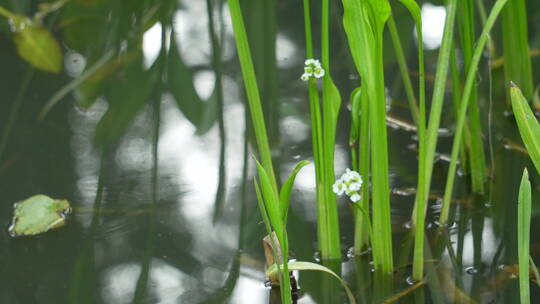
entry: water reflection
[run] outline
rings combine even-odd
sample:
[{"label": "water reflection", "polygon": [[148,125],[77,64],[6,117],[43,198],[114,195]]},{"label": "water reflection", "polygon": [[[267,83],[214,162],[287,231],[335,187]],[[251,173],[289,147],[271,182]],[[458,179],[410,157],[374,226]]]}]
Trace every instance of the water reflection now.
[{"label": "water reflection", "polygon": [[[264,267],[261,244],[264,233],[251,185],[254,172],[251,162],[243,163],[255,150],[246,146],[253,143],[243,101],[244,97],[226,5],[215,5],[213,17],[221,60],[219,68],[213,66],[206,1],[183,1],[181,8],[172,5],[170,24],[160,21],[152,23],[142,34],[142,64],[145,72],[159,61],[162,33],[174,35],[176,45],[165,44],[164,50],[178,50],[193,77],[178,78],[196,88],[195,95],[184,94],[184,100],[197,97],[212,117],[204,133],[185,109],[194,109],[194,102],[181,109],[172,91],[182,83],[154,88],[121,137],[103,148],[95,145],[95,128],[106,112],[136,89],[131,83],[113,99],[109,93],[140,69],[122,70],[96,83],[95,102],[87,109],[79,108],[80,89],[63,99],[44,122],[36,123],[35,118],[45,98],[103,56],[94,44],[116,54],[116,46],[127,47],[130,23],[121,24],[117,38],[92,27],[107,43],[102,45],[92,40],[85,49],[67,38],[65,42],[74,48],[64,55],[65,75],[54,76],[37,73],[23,99],[24,107],[5,155],[0,160],[0,187],[4,228],[8,225],[13,202],[34,193],[45,193],[70,199],[76,211],[66,227],[35,238],[15,240],[0,232],[0,258],[6,263],[0,270],[6,280],[0,286],[0,303],[94,303],[133,303],[138,291],[144,295],[135,300],[148,303],[266,303],[271,296],[264,284]],[[390,129],[391,182],[396,194],[392,196],[392,211],[399,265],[394,282],[379,283],[372,274],[369,253],[343,261],[343,275],[363,303],[370,303],[376,287],[382,289],[380,298],[391,295],[384,287],[393,286],[401,301],[453,302],[504,298],[508,303],[514,300],[516,288],[498,266],[515,264],[515,222],[513,185],[526,161],[526,156],[513,150],[497,150],[491,208],[485,208],[486,199],[470,197],[466,172],[458,178],[455,203],[456,215],[448,236],[437,234],[437,224],[429,228],[430,254],[435,262],[428,266],[429,277],[414,292],[405,280],[410,274],[411,233],[410,214],[414,200],[417,152],[406,147],[417,143],[411,133],[409,114],[396,104],[403,94],[389,86],[388,95],[396,98],[388,109],[392,117],[406,117],[401,121],[390,121],[399,128]],[[249,20],[260,84],[279,173],[283,181],[297,161],[312,158],[308,109],[304,84],[298,79],[303,63],[303,30],[296,17],[302,14],[298,3],[283,3],[271,8],[280,12],[275,21],[253,17]],[[298,260],[315,261],[316,241],[315,171],[312,163],[299,172],[293,192],[289,227],[292,253]],[[0,48],[5,67],[0,84],[8,96],[0,106],[0,121],[5,121],[10,108],[9,96],[16,96],[24,77],[22,64],[12,48]],[[422,7],[426,48],[435,49],[440,46],[445,9],[425,2]],[[301,303],[324,303],[325,278],[316,274],[300,273]],[[336,83],[343,92],[349,92],[357,83],[357,76],[351,72],[344,55],[349,53],[337,43],[334,55]],[[447,162],[436,162],[428,221],[435,223],[440,211],[437,201],[443,188]],[[352,218],[347,201],[339,200],[343,249],[352,246]],[[350,163],[347,131],[338,133],[336,152],[336,174],[342,172]],[[502,115],[494,118],[496,132],[506,139],[518,143],[514,122]],[[153,163],[154,126],[159,125],[157,168]],[[127,20],[134,23],[149,8],[135,7]],[[450,138],[444,137],[438,150],[442,160],[449,150]],[[344,110],[340,117],[339,130],[347,130],[349,113]],[[268,9],[256,1],[245,8],[259,13]],[[216,105],[220,78],[222,82],[222,112]],[[156,121],[154,103],[161,101],[160,120]],[[217,203],[220,183],[224,186],[221,206]],[[389,64],[389,83],[398,75]],[[116,16],[117,8],[105,8],[106,15]],[[451,121],[444,120],[444,128],[452,128]],[[218,123],[222,114],[223,131]]]}]

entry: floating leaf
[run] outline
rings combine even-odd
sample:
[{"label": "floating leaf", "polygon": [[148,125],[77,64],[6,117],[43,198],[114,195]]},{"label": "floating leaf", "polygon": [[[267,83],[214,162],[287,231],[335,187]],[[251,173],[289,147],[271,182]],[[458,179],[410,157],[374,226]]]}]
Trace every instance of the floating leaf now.
[{"label": "floating leaf", "polygon": [[44,28],[33,23],[27,23],[15,34],[14,39],[17,49],[18,54],[24,59],[37,68],[48,72],[59,73],[62,67],[62,53],[59,44],[49,32]]},{"label": "floating leaf", "polygon": [[[347,294],[350,303],[355,304],[357,303],[351,291],[344,280],[334,272],[328,268],[323,266],[319,264],[308,262],[294,261],[288,263],[289,270],[297,270],[301,271],[304,270],[319,271],[324,272],[331,275],[337,279],[338,279],[341,284],[344,288]],[[278,269],[275,263],[266,272],[266,276],[270,276],[276,273]],[[281,264],[281,268],[283,268]]]},{"label": "floating leaf", "polygon": [[14,204],[14,214],[9,231],[12,236],[25,236],[34,235],[46,232],[51,229],[65,225],[65,220],[68,214],[71,213],[71,208],[69,202],[66,200],[55,200],[45,195],[35,195],[23,201]]}]

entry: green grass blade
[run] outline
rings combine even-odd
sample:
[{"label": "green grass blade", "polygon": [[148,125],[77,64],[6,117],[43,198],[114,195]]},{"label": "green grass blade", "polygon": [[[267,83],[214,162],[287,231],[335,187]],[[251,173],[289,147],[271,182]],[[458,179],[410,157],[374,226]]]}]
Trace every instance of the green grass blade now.
[{"label": "green grass blade", "polygon": [[452,196],[454,182],[457,165],[458,156],[460,149],[468,106],[474,83],[479,63],[490,32],[500,12],[508,0],[497,0],[492,9],[481,34],[477,42],[468,72],[464,90],[460,105],[453,142],[450,164],[446,183],[442,209],[440,219],[440,223],[443,225],[447,223],[449,214],[450,201]]},{"label": "green grass blade", "polygon": [[296,177],[298,173],[302,168],[311,162],[304,160],[299,162],[298,162],[292,171],[289,177],[282,186],[279,197],[280,202],[281,206],[280,209],[282,213],[283,223],[285,227],[287,223],[288,212],[290,199],[290,198],[294,182]]},{"label": "green grass blade", "polygon": [[[477,193],[484,194],[484,186],[486,179],[486,172],[485,155],[481,130],[481,125],[479,112],[478,97],[476,86],[476,80],[473,79],[472,89],[469,100],[469,117],[467,124],[470,136],[470,156],[468,159],[470,162],[470,171],[472,178],[472,190]],[[472,60],[475,41],[475,25],[474,21],[475,13],[473,0],[464,0],[460,2],[461,13],[458,23],[461,35],[461,48],[465,71],[468,71]]]},{"label": "green grass blade", "polygon": [[[272,251],[275,259],[278,259],[279,255],[278,248],[278,244],[275,244],[275,239],[272,232],[271,221],[266,209],[264,200],[262,192],[260,189],[259,184],[256,178],[254,180],[254,184],[257,200],[258,205],[268,234],[271,245]],[[282,270],[278,269],[278,277],[280,281],[280,286],[285,287],[283,286],[287,284],[284,281],[284,275]],[[283,303],[290,303],[285,298],[286,296],[284,292],[281,292],[281,299]],[[290,286],[290,278],[288,282]],[[286,290],[285,288],[282,290]]]},{"label": "green grass blade", "polygon": [[240,0],[228,0],[229,8],[232,21],[233,29],[245,87],[248,99],[249,106],[258,149],[262,163],[274,190],[277,194],[277,185],[273,168],[271,155],[262,107],[252,59],[239,1]]},{"label": "green grass blade", "polygon": [[[295,270],[304,271],[304,270],[324,272],[331,275],[337,279],[338,279],[341,284],[344,288],[347,294],[350,303],[357,304],[353,294],[344,280],[338,275],[330,269],[324,266],[315,263],[298,261],[290,262],[289,261],[288,266],[290,270]],[[267,270],[266,273],[267,276],[271,275],[279,270],[275,264]]]},{"label": "green grass blade", "polygon": [[265,205],[271,224],[277,235],[280,242],[280,244],[283,240],[283,227],[282,214],[280,208],[279,198],[276,192],[273,190],[271,181],[264,168],[257,160],[256,162],[257,170],[260,181],[260,186]]},{"label": "green grass blade", "polygon": [[533,273],[536,280],[536,284],[540,287],[540,274],[537,267],[536,266],[534,262],[534,261],[531,256],[529,256],[529,260],[532,270]]},{"label": "green grass blade", "polygon": [[[419,115],[417,124],[418,130],[419,141],[424,142],[425,132],[425,72],[424,49],[423,43],[422,24],[421,12],[420,8],[417,3],[413,0],[399,0],[407,9],[413,18],[416,27],[416,31],[418,42],[419,86]],[[393,18],[391,17],[389,21],[389,29],[392,25],[390,24],[393,23]]]},{"label": "green grass blade", "polygon": [[425,211],[431,182],[431,178],[439,128],[448,71],[454,30],[457,0],[449,0],[446,8],[447,12],[442,42],[437,63],[437,69],[430,113],[429,123],[425,140],[425,151],[420,152],[426,156],[419,160],[419,172],[416,202],[413,213],[412,220],[415,225],[415,242],[413,260],[413,280],[420,280],[423,278],[424,258]]},{"label": "green grass blade", "polygon": [[[263,220],[263,222],[267,231],[268,235],[271,235],[273,230],[271,226],[271,222],[267,211],[265,206],[265,202],[258,182],[256,178],[254,180],[254,186],[256,194],[258,206]],[[273,241],[273,238],[270,238],[271,241]]]},{"label": "green grass blade", "polygon": [[[257,196],[257,201],[270,238],[275,259],[277,260],[279,256],[277,246],[282,249],[281,250],[283,261],[288,261],[288,240],[284,225],[283,225],[279,208],[279,200],[276,193],[274,193],[268,177],[264,169],[260,163],[256,161],[260,182],[260,189],[256,180],[255,183],[255,188]],[[283,271],[279,274],[282,302],[288,304],[292,304],[290,281],[289,272],[287,266],[285,266]],[[273,228],[279,241],[279,245],[274,244],[271,229]]]},{"label": "green grass blade", "polygon": [[538,172],[540,172],[540,125],[536,119],[534,114],[522,93],[520,89],[515,84],[510,87],[510,94],[512,103],[512,107],[521,137],[524,143],[528,153]]},{"label": "green grass blade", "polygon": [[524,170],[520,185],[518,200],[518,227],[517,231],[518,245],[519,284],[521,304],[526,304],[530,303],[529,268],[529,259],[530,233],[531,211],[531,186],[528,175],[527,169]]},{"label": "green grass blade", "polygon": [[526,0],[511,0],[501,14],[502,34],[504,57],[504,66],[505,80],[508,86],[511,80],[516,83],[521,87],[526,98],[531,98],[533,93],[533,86],[531,62],[529,54],[528,31],[526,7]]},{"label": "green grass blade", "polygon": [[[456,48],[452,47],[451,53],[450,64],[452,84],[452,99],[454,114],[457,118],[459,110],[459,106],[461,102],[462,91],[461,78],[459,74],[458,61],[457,62]],[[467,124],[465,127],[463,143],[460,153],[460,158],[461,168],[464,172],[468,172],[467,152],[470,147],[470,131]]]},{"label": "green grass blade", "polygon": [[419,110],[417,102],[410,77],[410,73],[407,65],[406,60],[395,21],[391,15],[388,21],[388,27],[390,34],[394,51],[400,72],[408,102],[412,117],[414,122],[418,127],[418,122]]}]

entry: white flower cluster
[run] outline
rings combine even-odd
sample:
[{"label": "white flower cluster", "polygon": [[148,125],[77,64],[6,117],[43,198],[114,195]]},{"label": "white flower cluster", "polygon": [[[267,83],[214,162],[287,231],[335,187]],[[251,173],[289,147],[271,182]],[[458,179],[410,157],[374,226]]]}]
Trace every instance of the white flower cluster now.
[{"label": "white flower cluster", "polygon": [[308,81],[310,77],[321,78],[324,76],[325,72],[320,63],[319,60],[315,59],[307,59],[305,62],[304,72],[301,76],[301,80],[306,81]]},{"label": "white flower cluster", "polygon": [[349,196],[352,202],[358,202],[361,198],[360,192],[363,181],[361,176],[358,172],[350,170],[351,169],[347,168],[345,173],[333,184],[333,192],[339,195],[343,195],[344,193]]}]

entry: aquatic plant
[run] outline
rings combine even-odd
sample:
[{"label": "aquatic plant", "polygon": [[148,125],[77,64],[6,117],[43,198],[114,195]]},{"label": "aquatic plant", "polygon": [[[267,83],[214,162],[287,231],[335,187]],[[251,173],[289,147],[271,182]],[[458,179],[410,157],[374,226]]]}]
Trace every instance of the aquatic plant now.
[{"label": "aquatic plant", "polygon": [[305,37],[306,43],[306,63],[309,73],[312,69],[316,78],[315,72],[319,71],[318,75],[322,77],[322,107],[315,77],[310,77],[308,84],[312,134],[312,147],[316,178],[316,187],[318,238],[318,243],[322,259],[339,259],[341,255],[340,233],[335,194],[331,190],[335,179],[334,166],[334,151],[337,120],[341,102],[340,94],[333,81],[330,74],[329,49],[330,42],[329,31],[329,11],[328,0],[322,0],[321,49],[321,56],[322,62],[310,60],[314,57],[312,38],[310,0],[303,0]]}]

